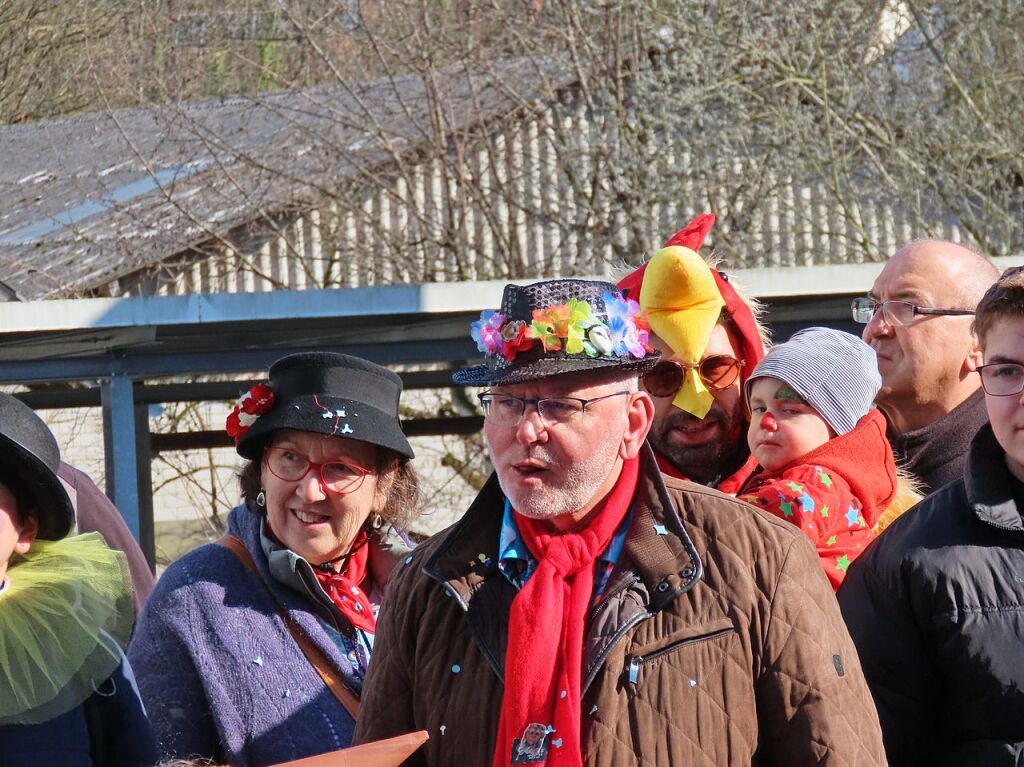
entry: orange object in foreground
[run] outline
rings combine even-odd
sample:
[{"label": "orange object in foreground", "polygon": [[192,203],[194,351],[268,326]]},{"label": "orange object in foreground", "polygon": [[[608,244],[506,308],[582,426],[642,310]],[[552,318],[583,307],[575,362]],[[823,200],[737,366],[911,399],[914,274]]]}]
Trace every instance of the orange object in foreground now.
[{"label": "orange object in foreground", "polygon": [[403,761],[417,750],[430,737],[426,731],[419,731],[388,739],[369,743],[333,752],[279,764],[274,767],[357,767],[399,767]]}]

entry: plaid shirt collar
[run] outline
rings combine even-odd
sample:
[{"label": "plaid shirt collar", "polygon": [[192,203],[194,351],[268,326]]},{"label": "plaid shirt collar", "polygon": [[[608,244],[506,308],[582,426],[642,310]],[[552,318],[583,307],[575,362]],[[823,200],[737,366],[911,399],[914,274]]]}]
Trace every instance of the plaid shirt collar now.
[{"label": "plaid shirt collar", "polygon": [[[506,497],[504,504],[504,510],[498,550],[498,567],[503,576],[518,589],[522,588],[533,573],[537,564],[521,536],[518,529],[510,502]],[[620,558],[633,516],[634,507],[632,506],[617,529],[612,539],[595,563],[595,580],[594,595],[595,599],[601,595],[615,566]]]}]

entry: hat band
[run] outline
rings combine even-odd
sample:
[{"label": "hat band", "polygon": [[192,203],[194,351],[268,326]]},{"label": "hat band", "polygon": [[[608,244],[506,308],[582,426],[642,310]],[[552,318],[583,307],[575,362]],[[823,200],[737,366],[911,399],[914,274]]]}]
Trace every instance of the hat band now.
[{"label": "hat band", "polygon": [[631,358],[642,359],[654,350],[649,344],[649,326],[636,301],[625,299],[617,292],[604,294],[605,312],[603,321],[590,303],[577,299],[533,310],[531,319],[513,319],[492,310],[482,312],[479,320],[471,324],[471,334],[478,347],[487,357],[512,364],[521,353],[527,353],[531,360],[558,352],[561,357],[579,355],[588,358]]},{"label": "hat band", "polygon": [[297,397],[329,394],[333,396],[346,399],[373,407],[390,416],[398,417],[398,389],[394,383],[373,372],[351,367],[333,366],[329,367],[295,366],[284,370],[272,371],[271,384],[278,402],[287,402]]}]

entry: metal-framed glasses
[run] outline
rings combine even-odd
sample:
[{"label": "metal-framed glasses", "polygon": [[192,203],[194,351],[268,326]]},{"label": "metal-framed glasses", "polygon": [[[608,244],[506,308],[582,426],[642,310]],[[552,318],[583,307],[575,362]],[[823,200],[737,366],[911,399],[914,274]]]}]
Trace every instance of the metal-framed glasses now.
[{"label": "metal-framed glasses", "polygon": [[893,300],[880,302],[870,297],[860,297],[853,300],[851,307],[853,320],[862,324],[868,324],[880,308],[883,319],[887,324],[904,326],[910,324],[917,315],[942,316],[968,316],[976,314],[973,310],[923,307],[905,301]]},{"label": "metal-framed glasses", "polygon": [[326,492],[337,495],[351,494],[360,488],[365,478],[371,471],[357,465],[340,461],[331,461],[319,463],[310,460],[308,456],[288,447],[269,446],[264,449],[264,464],[273,475],[285,481],[300,481],[312,470],[316,472],[322,486]]},{"label": "metal-framed glasses", "polygon": [[1016,363],[1008,363],[999,362],[981,365],[976,369],[980,375],[983,389],[987,394],[995,396],[1009,396],[1018,395],[1024,392],[1024,365]]},{"label": "metal-framed glasses", "polygon": [[555,426],[566,423],[586,409],[590,404],[613,397],[628,395],[629,391],[621,391],[590,399],[567,397],[559,397],[532,399],[526,399],[500,393],[486,392],[478,395],[485,418],[496,425],[517,427],[526,411],[528,405],[534,406],[543,422],[548,426]]},{"label": "metal-framed glasses", "polygon": [[691,369],[696,369],[701,380],[708,389],[715,391],[725,389],[735,383],[744,365],[744,361],[728,355],[715,355],[704,358],[697,365],[690,365],[668,360],[660,361],[649,371],[642,376],[643,387],[654,397],[666,397],[675,395],[681,388],[686,372]]}]

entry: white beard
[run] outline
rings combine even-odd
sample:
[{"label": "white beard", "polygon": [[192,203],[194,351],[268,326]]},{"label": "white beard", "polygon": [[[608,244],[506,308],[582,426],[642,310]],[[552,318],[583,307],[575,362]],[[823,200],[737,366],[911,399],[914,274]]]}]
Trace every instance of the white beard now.
[{"label": "white beard", "polygon": [[[589,458],[566,467],[559,466],[542,445],[533,446],[529,452],[529,458],[539,460],[548,465],[549,478],[556,482],[545,482],[540,488],[526,489],[505,481],[499,468],[497,472],[500,486],[516,512],[530,518],[544,520],[580,511],[589,505],[612,471],[618,458],[621,436],[608,435]],[[497,467],[501,465],[488,445],[492,465]],[[558,477],[550,476],[557,473]]]}]

